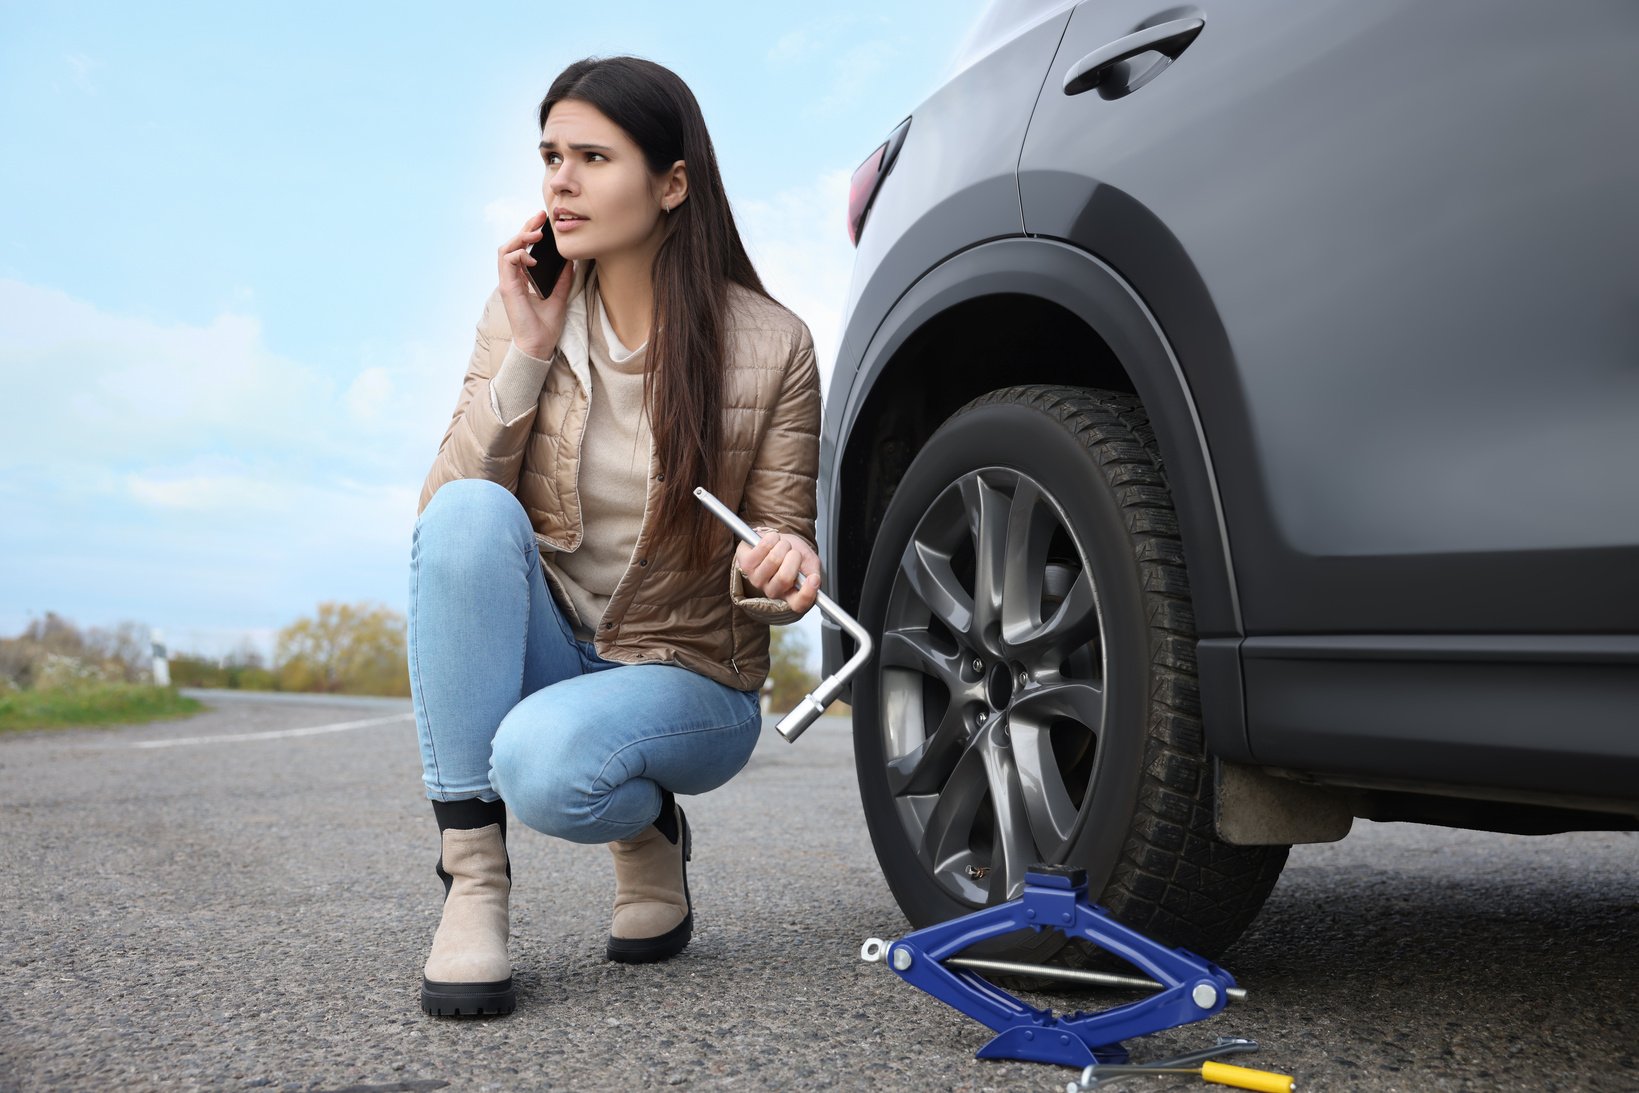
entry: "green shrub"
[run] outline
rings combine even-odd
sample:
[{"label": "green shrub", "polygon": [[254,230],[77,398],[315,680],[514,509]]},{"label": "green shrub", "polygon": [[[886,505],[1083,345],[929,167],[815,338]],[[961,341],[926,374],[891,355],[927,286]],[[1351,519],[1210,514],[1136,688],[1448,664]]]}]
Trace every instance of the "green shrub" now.
[{"label": "green shrub", "polygon": [[87,680],[61,686],[41,689],[0,690],[0,732],[46,728],[127,724],[187,716],[205,710],[204,704],[182,695],[174,688],[140,684]]}]

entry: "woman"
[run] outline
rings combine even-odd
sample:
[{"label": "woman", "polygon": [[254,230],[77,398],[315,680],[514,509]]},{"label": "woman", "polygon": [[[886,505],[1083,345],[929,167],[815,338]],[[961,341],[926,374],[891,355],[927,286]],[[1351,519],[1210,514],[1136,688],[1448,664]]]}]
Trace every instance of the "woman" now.
[{"label": "woman", "polygon": [[[433,1015],[507,1013],[514,1007],[507,925],[510,867],[504,843],[507,806],[528,827],[577,842],[607,842],[614,857],[616,888],[607,957],[629,963],[667,959],[687,945],[694,924],[684,864],[691,856],[690,827],[673,794],[703,793],[728,781],[747,763],[761,730],[760,691],[768,671],[769,625],[796,621],[814,604],[822,576],[814,542],[820,396],[812,339],[806,324],[766,294],[740,242],[698,103],[674,72],[636,57],[579,60],[555,79],[538,110],[545,209],[498,249],[499,284],[486,304],[458,403],[422,490],[411,555],[408,660],[426,789],[439,827],[444,908],[423,972],[422,1008]],[[546,299],[532,285],[528,248],[548,229],[568,262]],[[739,542],[691,493],[703,484],[762,533],[757,547]]]}]

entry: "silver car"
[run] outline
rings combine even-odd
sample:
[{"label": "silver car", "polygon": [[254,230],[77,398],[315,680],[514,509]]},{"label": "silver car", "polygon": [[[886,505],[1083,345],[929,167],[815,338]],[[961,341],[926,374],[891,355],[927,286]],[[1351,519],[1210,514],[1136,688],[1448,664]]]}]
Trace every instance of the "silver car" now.
[{"label": "silver car", "polygon": [[[858,253],[822,431],[819,534],[830,593],[878,639],[879,654],[851,689],[861,799],[880,865],[907,918],[918,927],[1015,896],[1031,862],[1085,866],[1095,895],[1123,922],[1211,958],[1242,933],[1275,883],[1292,843],[1341,839],[1357,817],[1531,833],[1639,827],[1639,6],[1598,0],[1155,5],[1128,0],[994,3],[971,31],[971,57],[875,148],[855,176],[849,226]],[[996,947],[1016,959],[1084,964],[1092,954],[1047,930]],[[846,635],[825,621],[823,667],[833,672],[853,650]]]}]

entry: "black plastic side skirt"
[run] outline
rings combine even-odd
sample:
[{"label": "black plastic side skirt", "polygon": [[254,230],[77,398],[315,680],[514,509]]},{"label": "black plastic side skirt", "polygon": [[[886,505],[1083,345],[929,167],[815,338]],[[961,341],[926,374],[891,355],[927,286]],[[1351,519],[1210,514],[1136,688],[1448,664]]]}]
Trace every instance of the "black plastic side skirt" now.
[{"label": "black plastic side skirt", "polygon": [[1240,644],[1248,742],[1253,760],[1260,765],[1330,773],[1628,799],[1639,797],[1639,635],[1301,635],[1245,638]]}]

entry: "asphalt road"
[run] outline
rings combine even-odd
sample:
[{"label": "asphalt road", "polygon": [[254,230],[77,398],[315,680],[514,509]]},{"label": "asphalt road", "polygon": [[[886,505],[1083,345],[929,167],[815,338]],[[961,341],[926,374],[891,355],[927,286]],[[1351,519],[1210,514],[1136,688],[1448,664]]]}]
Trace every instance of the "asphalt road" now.
[{"label": "asphalt road", "polygon": [[[566,843],[514,825],[513,956],[520,988],[516,1014],[477,1022],[425,1018],[417,1006],[418,973],[439,912],[436,829],[422,791],[407,702],[275,702],[237,697],[187,721],[0,737],[0,968],[0,1089],[456,1090],[701,1088],[1063,1090],[1070,1068],[974,1060],[987,1030],[857,956],[862,939],[907,931],[871,853],[856,795],[847,722],[827,717],[792,745],[767,728],[749,768],[718,792],[683,799],[696,832],[690,878],[698,922],[691,947],[668,963],[624,967],[601,956],[614,877],[606,848]],[[1299,848],[1255,928],[1220,961],[1250,990],[1251,1000],[1199,1025],[1129,1043],[1136,1058],[1154,1058],[1232,1034],[1258,1038],[1264,1049],[1244,1062],[1297,1075],[1300,1090],[1639,1090],[1639,835],[1598,833],[1529,838],[1362,822],[1344,843]],[[1029,996],[1060,1011],[1101,1008],[1097,995]],[[1119,1088],[1161,1091],[1203,1088],[1197,1080],[1142,1079]]]}]

